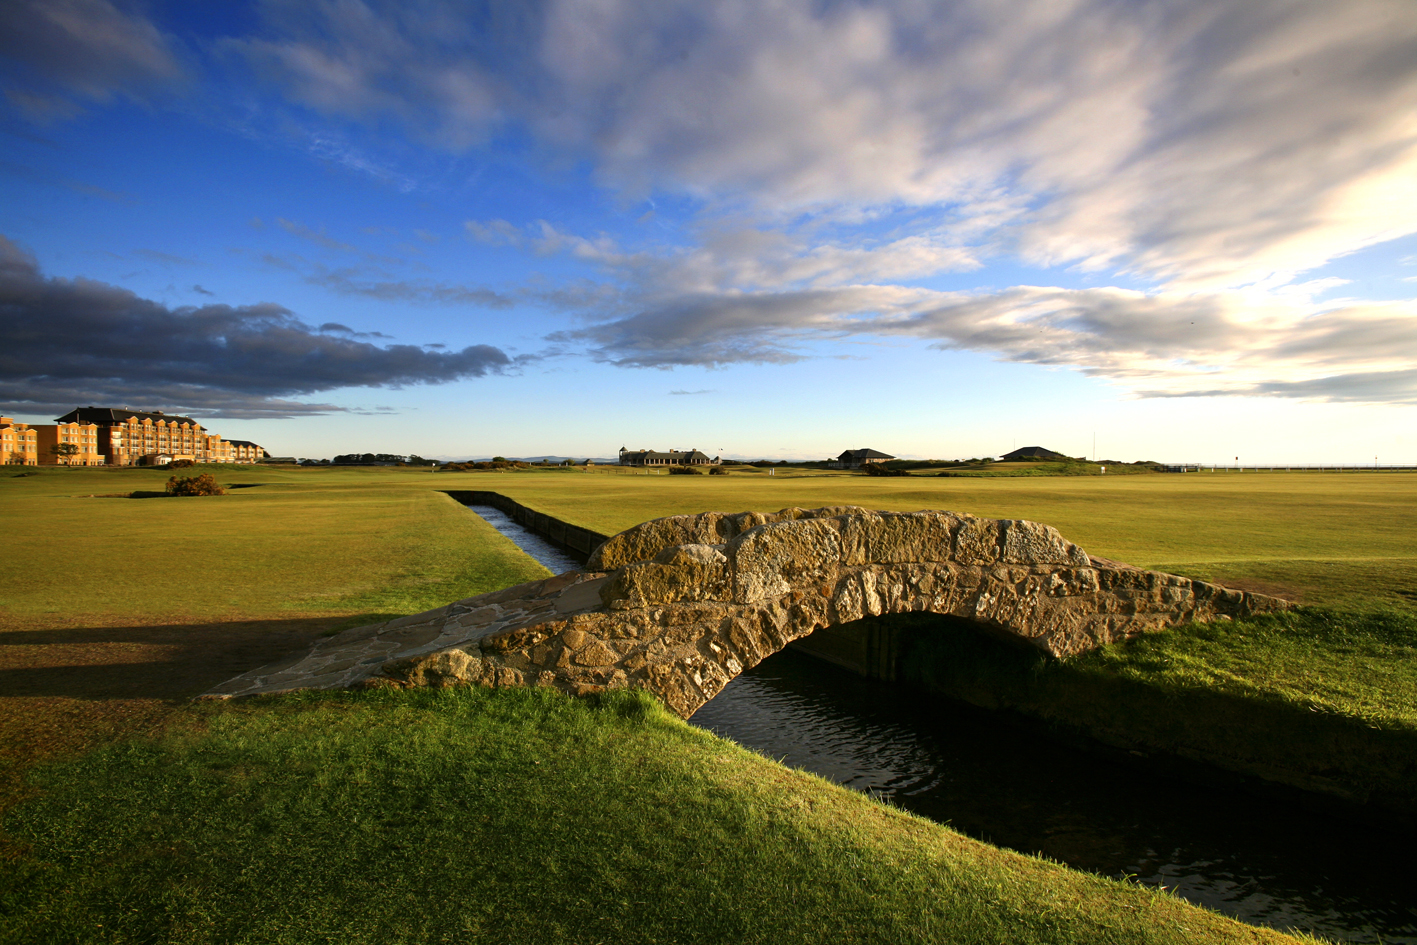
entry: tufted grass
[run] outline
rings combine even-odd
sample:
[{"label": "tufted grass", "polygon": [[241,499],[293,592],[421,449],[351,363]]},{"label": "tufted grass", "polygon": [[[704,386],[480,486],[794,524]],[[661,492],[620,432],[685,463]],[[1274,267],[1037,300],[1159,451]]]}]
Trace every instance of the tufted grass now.
[{"label": "tufted grass", "polygon": [[988,846],[692,729],[639,693],[577,701],[546,690],[449,690],[309,694],[197,708],[187,723],[161,737],[119,744],[35,773],[43,794],[12,812],[5,825],[15,845],[0,875],[0,939],[8,943],[127,942],[830,943],[1278,943],[1295,939],[1219,917],[1152,889],[1111,881]]}]

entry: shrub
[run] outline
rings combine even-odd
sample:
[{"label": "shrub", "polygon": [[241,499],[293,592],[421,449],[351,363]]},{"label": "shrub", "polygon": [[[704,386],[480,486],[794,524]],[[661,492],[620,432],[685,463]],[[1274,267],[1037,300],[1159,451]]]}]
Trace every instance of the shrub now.
[{"label": "shrub", "polygon": [[189,459],[178,459],[167,464],[169,469],[174,469],[189,468],[196,465],[194,461]]},{"label": "shrub", "polygon": [[721,466],[714,466],[709,469],[709,475],[728,475],[730,471],[726,468]]},{"label": "shrub", "polygon": [[225,489],[219,485],[211,474],[205,473],[200,475],[191,477],[180,477],[174,476],[169,479],[166,488],[167,494],[175,496],[194,496],[225,495]]},{"label": "shrub", "polygon": [[868,463],[863,465],[862,469],[869,476],[883,477],[902,476],[908,476],[909,474],[906,470],[900,469],[890,469],[881,464],[875,463]]},{"label": "shrub", "polygon": [[688,466],[676,466],[668,467],[668,473],[672,475],[698,475],[698,471]]}]

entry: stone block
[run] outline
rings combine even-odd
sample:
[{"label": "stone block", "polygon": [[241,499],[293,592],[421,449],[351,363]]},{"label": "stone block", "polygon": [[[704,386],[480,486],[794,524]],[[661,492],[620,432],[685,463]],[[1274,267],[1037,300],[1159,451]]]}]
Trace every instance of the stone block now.
[{"label": "stone block", "polygon": [[1058,531],[1052,527],[1029,521],[1012,520],[1003,522],[1004,538],[1001,560],[1008,563],[1032,565],[1087,565],[1085,554],[1080,561],[1075,552],[1081,552],[1075,545],[1066,541]]},{"label": "stone block", "polygon": [[806,519],[758,526],[729,542],[725,549],[733,564],[734,585],[733,600],[738,603],[749,603],[781,596],[797,584],[814,584],[832,580],[841,557],[841,544],[838,523],[832,519]]},{"label": "stone block", "polygon": [[971,517],[962,517],[955,532],[953,562],[965,565],[989,565],[998,561],[1000,550],[1000,536],[1002,523],[997,520]]},{"label": "stone block", "polygon": [[710,545],[694,544],[670,547],[659,552],[652,561],[641,561],[622,568],[601,589],[600,596],[605,605],[617,609],[672,603],[680,601],[722,601],[731,599],[733,583],[729,560],[719,548]]}]

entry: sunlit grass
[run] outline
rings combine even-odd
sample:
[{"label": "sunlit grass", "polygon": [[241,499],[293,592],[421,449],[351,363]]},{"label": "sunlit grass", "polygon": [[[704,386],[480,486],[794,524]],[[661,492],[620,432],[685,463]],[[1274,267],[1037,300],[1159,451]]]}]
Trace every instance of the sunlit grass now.
[{"label": "sunlit grass", "polygon": [[1281,934],[1241,926],[1153,890],[1107,880],[987,846],[726,743],[673,718],[646,696],[623,693],[597,701],[575,700],[544,690],[450,690],[314,694],[207,709],[189,726],[156,740],[114,746],[42,773],[43,796],[12,813],[6,828],[29,850],[6,865],[0,884],[0,938],[7,942],[329,942],[904,943],[1183,943],[1288,941]]},{"label": "sunlit grass", "polygon": [[229,618],[287,617],[308,614],[395,615],[418,612],[467,596],[542,577],[549,573],[479,518],[435,489],[435,481],[426,471],[421,478],[368,475],[364,469],[330,477],[248,467],[229,467],[216,469],[216,478],[230,493],[220,497],[88,498],[90,494],[160,490],[165,478],[162,470],[43,470],[40,475],[18,478],[0,473],[0,502],[7,528],[7,565],[0,577],[0,610],[11,624],[51,616]]}]

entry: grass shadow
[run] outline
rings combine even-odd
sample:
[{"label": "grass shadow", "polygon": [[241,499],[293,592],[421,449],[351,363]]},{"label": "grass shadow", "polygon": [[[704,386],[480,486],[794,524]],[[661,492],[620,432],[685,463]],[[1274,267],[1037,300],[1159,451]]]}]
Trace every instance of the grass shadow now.
[{"label": "grass shadow", "polygon": [[110,626],[76,626],[29,630],[0,629],[0,811],[22,795],[22,772],[38,762],[84,750],[97,744],[155,730],[168,724],[196,696],[237,675],[305,649],[331,624],[343,624],[355,618],[319,618]]}]

